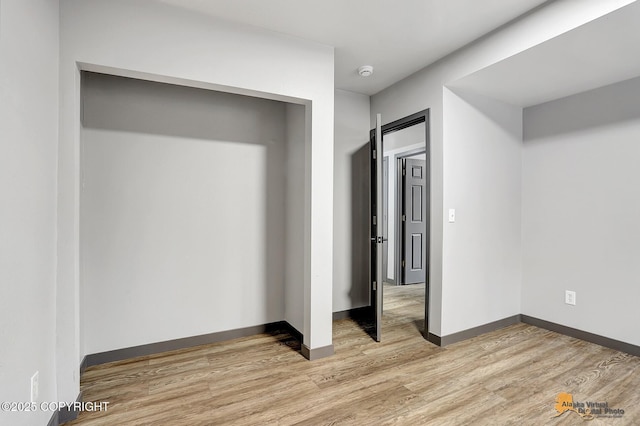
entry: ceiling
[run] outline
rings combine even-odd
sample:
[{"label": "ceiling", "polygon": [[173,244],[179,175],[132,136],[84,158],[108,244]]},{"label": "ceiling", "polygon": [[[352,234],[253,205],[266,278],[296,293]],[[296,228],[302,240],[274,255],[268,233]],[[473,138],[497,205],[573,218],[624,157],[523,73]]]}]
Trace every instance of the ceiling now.
[{"label": "ceiling", "polygon": [[640,76],[640,56],[637,51],[640,44],[640,2],[635,2],[543,43],[447,85],[453,88],[464,89],[512,104],[527,107]]},{"label": "ceiling", "polygon": [[[164,3],[213,16],[220,19],[270,30],[335,47],[335,88],[372,95],[547,1],[545,0],[303,0],[157,0]],[[364,78],[359,76],[357,70],[360,65],[373,65],[374,75]]]}]

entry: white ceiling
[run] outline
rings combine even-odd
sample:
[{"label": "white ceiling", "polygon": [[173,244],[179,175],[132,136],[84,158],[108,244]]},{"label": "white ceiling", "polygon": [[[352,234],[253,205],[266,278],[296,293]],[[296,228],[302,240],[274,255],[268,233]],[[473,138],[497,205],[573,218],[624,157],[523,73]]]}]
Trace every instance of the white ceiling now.
[{"label": "white ceiling", "polygon": [[591,22],[484,69],[478,71],[447,86],[467,90],[512,104],[527,107],[640,76],[640,2],[635,2]]},{"label": "white ceiling", "polygon": [[[206,14],[229,21],[266,29],[335,47],[335,88],[371,95],[376,93],[545,2],[545,0],[324,0],[158,0],[164,3]],[[372,76],[363,79],[357,73],[357,68],[362,65],[373,65],[375,70]]]}]

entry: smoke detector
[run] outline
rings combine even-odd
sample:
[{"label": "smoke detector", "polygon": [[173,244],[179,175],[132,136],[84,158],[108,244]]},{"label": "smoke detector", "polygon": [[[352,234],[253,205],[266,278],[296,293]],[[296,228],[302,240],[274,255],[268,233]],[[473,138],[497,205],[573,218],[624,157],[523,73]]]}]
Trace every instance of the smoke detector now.
[{"label": "smoke detector", "polygon": [[373,74],[373,67],[369,65],[364,65],[358,68],[358,74],[363,77],[367,77]]}]

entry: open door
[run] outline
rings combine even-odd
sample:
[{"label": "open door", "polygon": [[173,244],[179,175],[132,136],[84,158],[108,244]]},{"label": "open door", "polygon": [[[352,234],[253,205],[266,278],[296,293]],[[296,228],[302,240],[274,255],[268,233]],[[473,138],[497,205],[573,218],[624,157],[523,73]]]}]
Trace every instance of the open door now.
[{"label": "open door", "polygon": [[381,119],[381,115],[377,113],[376,122],[376,127],[371,133],[371,206],[370,210],[371,214],[370,226],[371,232],[371,305],[373,308],[375,319],[375,327],[373,334],[376,341],[381,341],[381,331],[383,291],[383,243],[384,239],[383,230],[383,202],[382,165],[383,161]]}]

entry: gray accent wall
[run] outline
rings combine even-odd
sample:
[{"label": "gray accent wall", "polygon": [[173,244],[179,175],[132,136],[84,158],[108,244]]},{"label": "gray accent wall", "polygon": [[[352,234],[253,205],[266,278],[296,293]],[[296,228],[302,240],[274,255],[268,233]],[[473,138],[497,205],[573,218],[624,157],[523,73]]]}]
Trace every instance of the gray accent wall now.
[{"label": "gray accent wall", "polygon": [[[523,193],[523,269],[522,314],[636,345],[640,344],[638,304],[640,294],[640,77],[529,108],[524,111]],[[565,290],[576,291],[576,306],[564,304]]]},{"label": "gray accent wall", "polygon": [[[39,395],[37,402],[58,400],[56,377],[56,291],[55,287],[56,255],[56,188],[58,124],[58,89],[59,17],[58,2],[48,0],[20,1],[2,0],[0,4],[0,197],[0,391],[0,401],[30,402],[30,379],[35,372],[39,371]],[[47,425],[52,412],[6,412],[0,412],[0,424],[21,426],[32,425]]]},{"label": "gray accent wall", "polygon": [[[82,160],[81,225],[81,338],[83,355],[280,321],[285,318],[286,234],[287,216],[295,217],[289,226],[292,244],[302,245],[303,233],[293,229],[303,215],[303,202],[287,205],[287,128],[287,107],[285,103],[251,97],[84,72],[82,85],[83,125],[81,137]],[[293,258],[289,268],[289,285],[303,287],[303,279],[293,280],[291,274],[302,277]],[[304,129],[304,114],[290,117],[297,119],[296,129]],[[300,328],[301,311],[296,310],[293,323]],[[292,147],[304,146],[303,140],[291,138]]]}]

